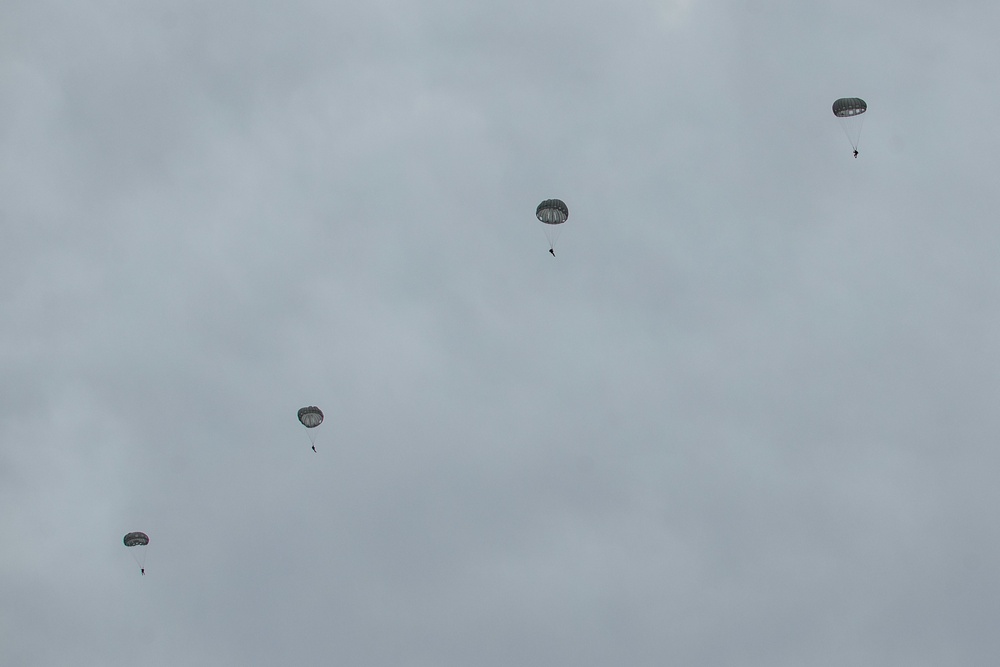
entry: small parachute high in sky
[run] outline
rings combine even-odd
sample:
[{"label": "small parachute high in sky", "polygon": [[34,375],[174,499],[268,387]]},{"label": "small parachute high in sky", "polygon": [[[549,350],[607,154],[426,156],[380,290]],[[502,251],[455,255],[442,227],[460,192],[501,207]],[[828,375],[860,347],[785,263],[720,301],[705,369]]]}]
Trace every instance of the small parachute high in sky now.
[{"label": "small parachute high in sky", "polygon": [[144,574],[144,565],[146,557],[146,549],[149,543],[149,539],[148,535],[142,532],[130,532],[125,535],[123,539],[124,544],[129,550],[136,562],[140,567],[142,573]]},{"label": "small parachute high in sky", "polygon": [[840,98],[833,103],[832,109],[835,116],[839,121],[854,150],[857,151],[865,113],[867,109],[867,104],[862,98]]},{"label": "small parachute high in sky", "polygon": [[561,225],[567,221],[569,213],[568,208],[562,200],[556,199],[549,199],[541,202],[536,209],[536,216],[540,222],[544,224],[545,233],[550,245],[550,253],[554,255],[554,245],[562,229]]},{"label": "small parachute high in sky", "polygon": [[307,433],[314,451],[315,451],[316,428],[323,422],[324,418],[323,412],[317,406],[307,406],[298,410],[298,420],[308,429]]}]

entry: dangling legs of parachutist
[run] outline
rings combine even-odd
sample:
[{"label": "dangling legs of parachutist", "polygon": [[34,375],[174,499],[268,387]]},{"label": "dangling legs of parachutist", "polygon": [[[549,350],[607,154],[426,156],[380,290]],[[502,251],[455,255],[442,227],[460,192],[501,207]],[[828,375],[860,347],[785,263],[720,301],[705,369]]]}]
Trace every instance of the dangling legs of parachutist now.
[{"label": "dangling legs of parachutist", "polygon": [[553,258],[555,256],[553,247],[552,249],[551,247],[549,251],[551,255],[552,254]]}]

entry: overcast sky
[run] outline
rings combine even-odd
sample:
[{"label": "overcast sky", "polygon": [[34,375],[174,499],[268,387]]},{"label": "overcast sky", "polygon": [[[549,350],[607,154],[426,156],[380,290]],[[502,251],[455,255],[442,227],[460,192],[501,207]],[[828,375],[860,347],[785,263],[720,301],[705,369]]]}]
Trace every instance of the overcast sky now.
[{"label": "overcast sky", "polygon": [[[125,1],[0,0],[0,663],[14,667],[164,666],[553,667],[990,665],[1000,661],[1000,528],[997,523],[1000,416],[1000,273],[997,5],[980,1],[622,0]],[[868,100],[858,160],[830,108],[837,97]],[[555,196],[571,210],[552,255],[534,207]],[[313,451],[295,411],[309,404],[326,412]],[[121,541],[129,530],[149,533],[145,577]]]}]

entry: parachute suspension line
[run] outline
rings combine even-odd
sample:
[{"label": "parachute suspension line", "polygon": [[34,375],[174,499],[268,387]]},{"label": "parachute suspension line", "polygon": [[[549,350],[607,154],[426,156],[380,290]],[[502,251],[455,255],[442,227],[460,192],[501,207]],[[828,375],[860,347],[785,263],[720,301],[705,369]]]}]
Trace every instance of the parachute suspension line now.
[{"label": "parachute suspension line", "polygon": [[853,149],[857,151],[860,141],[860,137],[862,130],[865,116],[863,114],[851,117],[839,118],[840,124]]},{"label": "parachute suspension line", "polygon": [[554,246],[556,243],[562,230],[561,225],[546,225],[544,230],[547,239],[550,245],[550,249],[554,250]]},{"label": "parachute suspension line", "polygon": [[136,563],[140,568],[144,568],[145,564],[146,556],[146,546],[136,546],[129,549],[130,552],[133,558]]}]

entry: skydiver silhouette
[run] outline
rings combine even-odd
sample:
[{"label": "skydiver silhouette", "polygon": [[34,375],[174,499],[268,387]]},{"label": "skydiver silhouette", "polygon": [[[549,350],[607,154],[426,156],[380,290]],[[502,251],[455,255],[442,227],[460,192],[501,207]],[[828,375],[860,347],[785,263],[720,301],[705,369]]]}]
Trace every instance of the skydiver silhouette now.
[{"label": "skydiver silhouette", "polygon": [[144,568],[141,568],[141,573],[144,577]]},{"label": "skydiver silhouette", "polygon": [[552,254],[553,258],[555,256],[553,247],[552,249],[551,247],[549,251],[551,255]]},{"label": "skydiver silhouette", "polygon": [[313,446],[312,444],[312,451],[314,451],[314,453],[317,451],[314,444]]},{"label": "skydiver silhouette", "polygon": [[854,158],[857,158],[859,153],[857,149],[853,150]]}]

